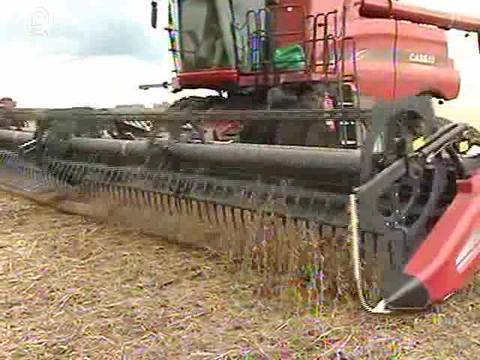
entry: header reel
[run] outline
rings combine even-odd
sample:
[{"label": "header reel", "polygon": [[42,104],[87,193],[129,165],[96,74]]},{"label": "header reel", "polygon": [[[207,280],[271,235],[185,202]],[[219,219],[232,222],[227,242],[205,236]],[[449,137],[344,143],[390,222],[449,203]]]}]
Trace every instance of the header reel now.
[{"label": "header reel", "polygon": [[[478,250],[459,276],[440,292],[430,280],[449,267],[439,265],[436,270],[425,273],[427,253],[450,260],[459,254],[478,226],[478,172],[480,168],[480,156],[467,156],[458,149],[467,134],[477,133],[465,124],[439,124],[426,98],[415,97],[396,102],[379,103],[371,112],[356,109],[326,110],[244,111],[232,112],[233,120],[246,121],[292,119],[315,122],[336,119],[361,122],[366,136],[356,138],[357,147],[331,148],[304,146],[227,143],[191,143],[155,137],[131,141],[107,139],[86,134],[69,135],[52,125],[55,121],[76,123],[77,118],[51,120],[34,134],[5,130],[0,131],[0,182],[11,187],[21,186],[42,191],[53,186],[68,197],[80,197],[85,201],[99,201],[118,210],[138,209],[144,216],[142,227],[161,229],[165,215],[180,233],[185,226],[196,223],[209,237],[208,246],[229,253],[235,261],[256,265],[272,281],[291,277],[302,269],[310,290],[317,294],[316,301],[324,301],[327,292],[337,297],[356,288],[365,309],[374,312],[424,308],[432,302],[440,301],[463,286],[478,267]],[[465,228],[464,236],[444,234],[445,244],[431,237],[452,216],[460,216]],[[168,113],[159,117],[164,121],[188,122],[215,117],[216,111]],[[24,155],[18,148],[34,140],[38,141],[35,150]],[[459,196],[467,203],[465,214],[455,211]],[[471,196],[465,198],[463,188],[471,189]]]}]

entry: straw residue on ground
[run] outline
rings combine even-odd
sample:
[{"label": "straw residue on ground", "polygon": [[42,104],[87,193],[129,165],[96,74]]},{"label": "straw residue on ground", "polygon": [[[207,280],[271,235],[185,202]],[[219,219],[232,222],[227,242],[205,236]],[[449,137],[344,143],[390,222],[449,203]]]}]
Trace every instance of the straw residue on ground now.
[{"label": "straw residue on ground", "polygon": [[340,304],[335,310],[313,314],[279,300],[262,298],[255,291],[259,282],[254,276],[245,278],[231,272],[228,262],[207,252],[171,244],[155,238],[97,223],[80,217],[62,214],[50,208],[43,208],[26,200],[0,193],[0,358],[11,359],[286,359],[474,359],[480,352],[480,291],[474,285],[435,311],[392,317],[373,317],[359,310],[357,304]]}]

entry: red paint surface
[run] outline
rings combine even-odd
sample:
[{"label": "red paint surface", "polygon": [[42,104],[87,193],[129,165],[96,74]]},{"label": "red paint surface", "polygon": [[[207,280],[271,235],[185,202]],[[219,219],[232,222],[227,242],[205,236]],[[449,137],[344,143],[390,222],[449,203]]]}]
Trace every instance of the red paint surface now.
[{"label": "red paint surface", "polygon": [[405,272],[419,279],[427,289],[433,302],[441,301],[466,285],[480,269],[480,244],[477,244],[472,252],[472,260],[465,268],[457,269],[456,260],[468,241],[477,237],[480,231],[480,170],[468,180],[459,182],[459,192],[453,202],[406,267]]},{"label": "red paint surface", "polygon": [[185,88],[209,88],[218,89],[229,88],[233,84],[237,84],[239,79],[238,74],[238,70],[234,69],[225,69],[222,68],[218,69],[212,69],[190,72],[179,73],[177,76],[178,80],[178,85]]},{"label": "red paint surface", "polygon": [[282,6],[272,6],[271,10],[274,15],[274,23],[275,29],[272,34],[277,47],[287,46],[294,43],[302,44],[306,37],[305,33],[306,29],[305,24],[305,19],[308,13],[307,7],[309,2],[304,0],[292,0]]}]

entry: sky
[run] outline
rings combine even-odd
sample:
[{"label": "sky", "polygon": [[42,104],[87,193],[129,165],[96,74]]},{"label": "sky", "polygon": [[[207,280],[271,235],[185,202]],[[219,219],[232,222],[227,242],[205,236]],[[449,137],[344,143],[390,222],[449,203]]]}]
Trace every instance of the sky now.
[{"label": "sky", "polygon": [[[142,84],[157,83],[170,80],[172,66],[166,33],[162,29],[166,22],[166,0],[160,0],[159,25],[156,31],[150,27],[150,0],[14,0],[0,10],[0,23],[2,27],[0,34],[0,66],[2,73],[0,84],[0,96],[12,96],[21,107],[61,107],[80,106],[109,107],[121,104],[143,104],[148,106],[165,101],[171,101],[186,94],[173,95],[163,89],[140,90],[138,86]],[[475,86],[480,83],[480,73],[476,72],[480,59],[475,37],[468,39],[458,32],[450,32],[449,37],[451,56],[463,75],[461,97],[453,102],[454,106],[470,106],[472,99],[476,99]],[[437,0],[433,1],[401,0],[402,2],[418,4],[441,10],[463,12],[480,17],[480,2],[469,0]]]},{"label": "sky", "polygon": [[[156,31],[150,27],[150,0],[18,0],[12,1],[0,11],[0,66],[2,73],[0,84],[0,96],[11,96],[23,107],[58,107],[81,106],[108,107],[120,104],[151,104],[169,100],[168,92],[160,88],[147,91],[137,89],[140,84],[163,82],[171,78],[171,60],[167,50],[167,37],[161,26]],[[159,24],[166,24],[166,12],[160,11]]]}]

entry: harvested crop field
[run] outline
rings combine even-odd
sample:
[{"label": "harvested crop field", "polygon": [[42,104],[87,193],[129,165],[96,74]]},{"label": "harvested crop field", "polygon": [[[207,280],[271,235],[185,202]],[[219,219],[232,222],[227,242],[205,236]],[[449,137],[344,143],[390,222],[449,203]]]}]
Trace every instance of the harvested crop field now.
[{"label": "harvested crop field", "polygon": [[314,315],[285,300],[265,298],[255,294],[259,281],[255,276],[243,277],[231,271],[228,262],[208,252],[172,244],[156,238],[94,222],[78,216],[67,215],[8,194],[0,193],[0,359],[393,359],[475,359],[480,352],[480,288],[472,286],[441,307],[426,313],[384,317],[374,317],[363,312],[354,303],[338,303],[335,308]]}]

